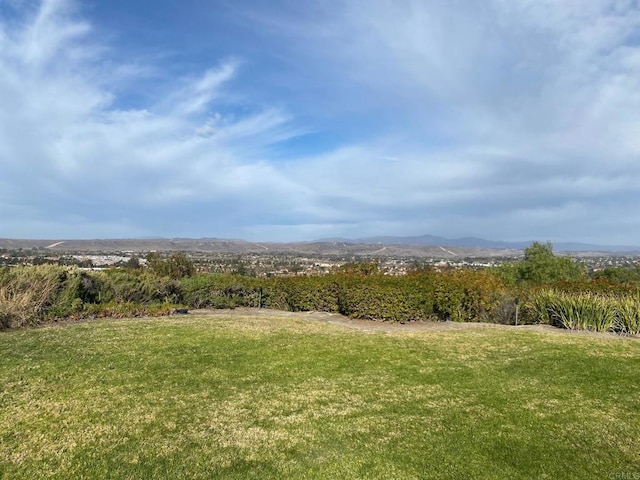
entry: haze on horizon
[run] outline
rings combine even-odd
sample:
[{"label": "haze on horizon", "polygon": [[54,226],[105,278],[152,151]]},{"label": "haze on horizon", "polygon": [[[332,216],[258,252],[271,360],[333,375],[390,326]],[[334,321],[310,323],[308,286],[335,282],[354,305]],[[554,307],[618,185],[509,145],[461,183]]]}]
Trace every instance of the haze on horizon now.
[{"label": "haze on horizon", "polygon": [[640,4],[635,0],[486,0],[406,0],[260,1],[201,0],[138,2],[95,0],[0,0],[0,238],[78,238],[211,237],[269,241],[313,240],[319,238],[433,234],[450,238],[473,236],[497,240],[577,241],[613,245],[638,245],[640,188]]}]

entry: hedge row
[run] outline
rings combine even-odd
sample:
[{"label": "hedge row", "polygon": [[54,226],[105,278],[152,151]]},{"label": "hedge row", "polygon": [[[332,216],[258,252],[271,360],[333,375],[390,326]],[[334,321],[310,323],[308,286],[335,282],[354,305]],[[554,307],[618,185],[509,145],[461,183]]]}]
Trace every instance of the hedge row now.
[{"label": "hedge row", "polygon": [[[385,276],[375,271],[355,270],[322,276],[310,276],[257,278],[237,275],[203,274],[180,279],[163,276],[148,269],[117,269],[95,272],[54,265],[35,266],[0,269],[0,328],[7,328],[71,317],[160,315],[170,313],[177,305],[192,308],[213,308],[260,307],[294,311],[321,311],[338,313],[355,318],[400,322],[432,319],[442,321],[515,323],[517,304],[522,306],[519,311],[519,323],[549,323],[567,327],[571,323],[556,321],[540,312],[550,311],[543,302],[550,297],[537,287],[510,283],[498,272],[490,270],[451,270],[440,272],[426,270],[399,277]],[[554,291],[573,299],[594,295],[622,298],[631,305],[627,310],[638,304],[637,296],[633,297],[628,286],[613,286],[602,280],[558,283]]]},{"label": "hedge row", "polygon": [[433,319],[459,321],[498,321],[511,324],[515,311],[515,299],[505,286],[499,276],[487,271],[460,270],[440,273],[432,272],[423,272],[402,277],[392,277],[379,274],[363,275],[337,274],[322,276],[281,277],[260,280],[248,277],[216,275],[202,275],[182,280],[183,303],[198,308],[225,308],[239,306],[257,306],[292,311],[321,311],[337,313],[356,318],[398,322]]}]

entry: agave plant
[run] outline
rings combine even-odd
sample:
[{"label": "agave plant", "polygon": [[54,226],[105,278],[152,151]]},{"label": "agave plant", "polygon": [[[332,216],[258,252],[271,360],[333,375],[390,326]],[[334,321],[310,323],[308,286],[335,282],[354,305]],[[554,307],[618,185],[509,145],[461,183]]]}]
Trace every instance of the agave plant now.
[{"label": "agave plant", "polygon": [[558,293],[550,298],[549,311],[549,315],[554,325],[569,329],[580,329],[584,328],[584,322],[582,317],[581,302],[574,296],[563,293]]},{"label": "agave plant", "polygon": [[582,312],[582,317],[585,323],[586,329],[592,330],[600,332],[605,331],[609,331],[614,326],[615,318],[614,298],[588,293],[580,296],[580,300]]},{"label": "agave plant", "polygon": [[578,294],[564,293],[556,293],[549,297],[549,304],[548,306],[549,316],[553,324],[569,329],[579,330],[607,331],[613,328],[616,316],[613,298],[588,292]]},{"label": "agave plant", "polygon": [[553,323],[551,315],[552,315],[550,308],[553,303],[553,299],[558,295],[557,292],[552,289],[543,289],[535,292],[527,301],[524,305],[525,310],[533,320],[534,323],[547,324],[551,324]]},{"label": "agave plant", "polygon": [[618,299],[615,310],[616,314],[615,326],[617,330],[623,333],[634,335],[640,334],[640,298],[636,297],[625,297]]}]

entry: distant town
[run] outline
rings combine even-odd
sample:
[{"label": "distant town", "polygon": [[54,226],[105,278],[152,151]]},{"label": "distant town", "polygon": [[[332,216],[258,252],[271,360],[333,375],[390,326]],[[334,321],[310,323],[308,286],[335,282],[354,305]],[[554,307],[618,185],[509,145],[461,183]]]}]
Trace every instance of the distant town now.
[{"label": "distant town", "polygon": [[[84,269],[96,270],[110,268],[144,268],[147,255],[152,252],[166,255],[178,251],[184,252],[200,272],[249,275],[258,277],[308,275],[323,275],[339,269],[350,263],[359,262],[375,262],[378,269],[384,274],[398,276],[404,275],[413,270],[424,268],[444,269],[464,267],[478,269],[497,266],[506,262],[511,262],[523,259],[523,251],[514,249],[465,248],[440,246],[412,246],[326,242],[287,244],[252,244],[248,242],[213,240],[207,242],[183,240],[159,241],[64,241],[49,243],[45,241],[0,241],[0,265],[7,266],[48,264],[71,265]],[[560,252],[585,264],[590,272],[612,267],[632,267],[640,264],[640,255],[599,252]],[[132,246],[136,248],[118,249]]]}]

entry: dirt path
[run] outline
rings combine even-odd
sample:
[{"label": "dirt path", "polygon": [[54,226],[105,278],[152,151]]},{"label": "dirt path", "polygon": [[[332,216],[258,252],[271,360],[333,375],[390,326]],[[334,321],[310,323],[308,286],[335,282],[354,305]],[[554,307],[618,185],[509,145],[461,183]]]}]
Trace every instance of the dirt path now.
[{"label": "dirt path", "polygon": [[232,310],[202,309],[189,311],[189,315],[216,316],[254,316],[291,318],[304,319],[312,321],[318,321],[353,329],[365,331],[397,332],[406,331],[412,332],[420,331],[486,329],[514,329],[561,335],[584,335],[605,338],[634,338],[640,340],[639,336],[627,337],[612,333],[603,333],[588,331],[567,330],[547,325],[524,325],[518,326],[483,323],[434,322],[436,321],[412,322],[403,324],[361,319],[353,319],[339,314],[315,311],[309,312],[293,312],[267,309],[247,308],[237,308]]}]

